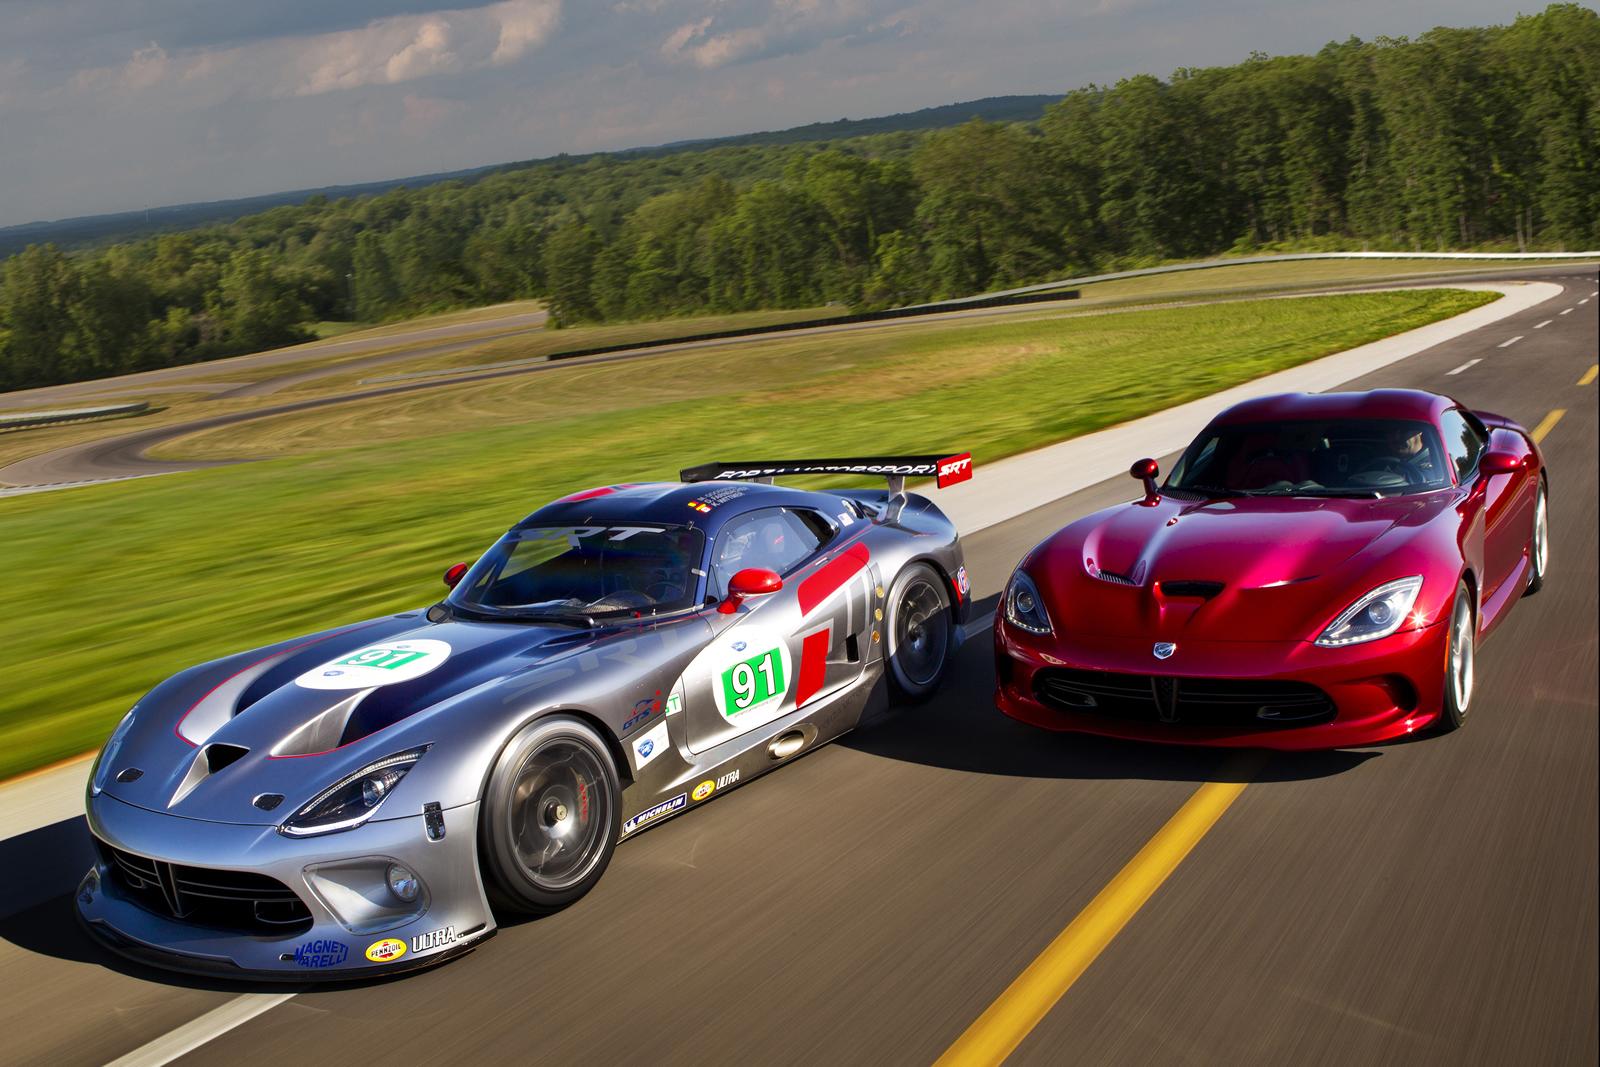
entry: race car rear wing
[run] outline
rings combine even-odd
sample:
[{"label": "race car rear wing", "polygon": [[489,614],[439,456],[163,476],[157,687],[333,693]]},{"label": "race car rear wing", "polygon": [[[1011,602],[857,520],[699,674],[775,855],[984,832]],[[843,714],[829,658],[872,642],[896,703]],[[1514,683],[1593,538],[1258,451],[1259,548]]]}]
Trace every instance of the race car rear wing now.
[{"label": "race car rear wing", "polygon": [[906,478],[932,477],[940,489],[971,479],[972,459],[969,451],[958,454],[736,462],[713,462],[682,470],[679,477],[685,483],[738,480],[771,483],[776,477],[828,474],[853,474],[885,477],[891,496],[903,495]]}]

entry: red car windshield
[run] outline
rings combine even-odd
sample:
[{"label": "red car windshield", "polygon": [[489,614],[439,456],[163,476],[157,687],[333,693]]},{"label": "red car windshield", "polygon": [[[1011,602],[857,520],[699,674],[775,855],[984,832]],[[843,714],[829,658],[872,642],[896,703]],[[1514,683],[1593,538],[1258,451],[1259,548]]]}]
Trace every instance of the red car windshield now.
[{"label": "red car windshield", "polygon": [[702,532],[684,526],[616,526],[542,527],[513,530],[500,540],[470,570],[447,600],[455,608],[494,617],[591,621],[600,617],[650,616],[692,607],[704,540]]},{"label": "red car windshield", "polygon": [[1170,474],[1165,488],[1211,495],[1358,496],[1398,495],[1445,487],[1451,484],[1449,464],[1433,426],[1421,421],[1393,419],[1305,420],[1234,424],[1210,427],[1191,444]]}]

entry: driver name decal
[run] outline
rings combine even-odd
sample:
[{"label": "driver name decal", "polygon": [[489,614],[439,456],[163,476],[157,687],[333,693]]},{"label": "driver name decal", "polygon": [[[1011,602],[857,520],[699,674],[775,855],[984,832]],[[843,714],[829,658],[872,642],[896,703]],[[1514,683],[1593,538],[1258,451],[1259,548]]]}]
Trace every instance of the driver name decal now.
[{"label": "driver name decal", "polygon": [[318,690],[354,690],[394,684],[418,678],[441,666],[452,652],[447,642],[429,639],[413,639],[377,644],[348,653],[303,673],[295,681],[299,687]]}]

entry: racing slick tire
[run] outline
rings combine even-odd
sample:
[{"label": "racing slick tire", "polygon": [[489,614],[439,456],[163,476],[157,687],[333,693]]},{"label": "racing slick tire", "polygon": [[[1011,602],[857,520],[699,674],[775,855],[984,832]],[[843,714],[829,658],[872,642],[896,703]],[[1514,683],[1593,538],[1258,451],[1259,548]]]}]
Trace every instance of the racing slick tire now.
[{"label": "racing slick tire", "polygon": [[1524,595],[1533,595],[1542,589],[1548,566],[1549,547],[1547,486],[1541,477],[1535,508],[1534,524],[1529,548],[1530,556],[1530,576]]},{"label": "racing slick tire", "polygon": [[945,582],[934,568],[924,563],[913,563],[900,574],[890,591],[884,629],[886,670],[891,692],[897,703],[920,703],[930,698],[940,685],[954,643],[953,620]]},{"label": "racing slick tire", "polygon": [[620,835],[621,792],[617,771],[603,739],[588,724],[571,717],[556,716],[537,720],[522,728],[505,746],[491,771],[481,807],[479,849],[485,888],[494,909],[525,915],[549,914],[574,902],[591,889],[603,875]]},{"label": "racing slick tire", "polygon": [[1467,716],[1475,680],[1476,625],[1471,589],[1465,580],[1460,580],[1452,604],[1445,659],[1445,674],[1442,707],[1438,727],[1440,733],[1452,732],[1462,726]]}]

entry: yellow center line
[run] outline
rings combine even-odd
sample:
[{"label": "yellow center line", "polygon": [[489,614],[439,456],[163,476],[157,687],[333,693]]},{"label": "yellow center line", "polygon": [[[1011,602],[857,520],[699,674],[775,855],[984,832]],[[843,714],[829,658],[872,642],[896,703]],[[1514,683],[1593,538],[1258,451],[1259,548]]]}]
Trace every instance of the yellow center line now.
[{"label": "yellow center line", "polygon": [[1224,777],[1240,780],[1203,783],[1169,820],[937,1061],[935,1067],[975,1067],[1001,1064],[1030,1033],[1172,873],[1238,797],[1266,759],[1260,753],[1246,753],[1228,763]]},{"label": "yellow center line", "polygon": [[1597,377],[1600,376],[1600,364],[1595,364],[1590,367],[1577,382],[1577,385],[1584,386],[1594,383]]},{"label": "yellow center line", "polygon": [[1554,409],[1548,413],[1532,431],[1531,436],[1535,442],[1541,442],[1544,438],[1566,413],[1566,409]]}]

